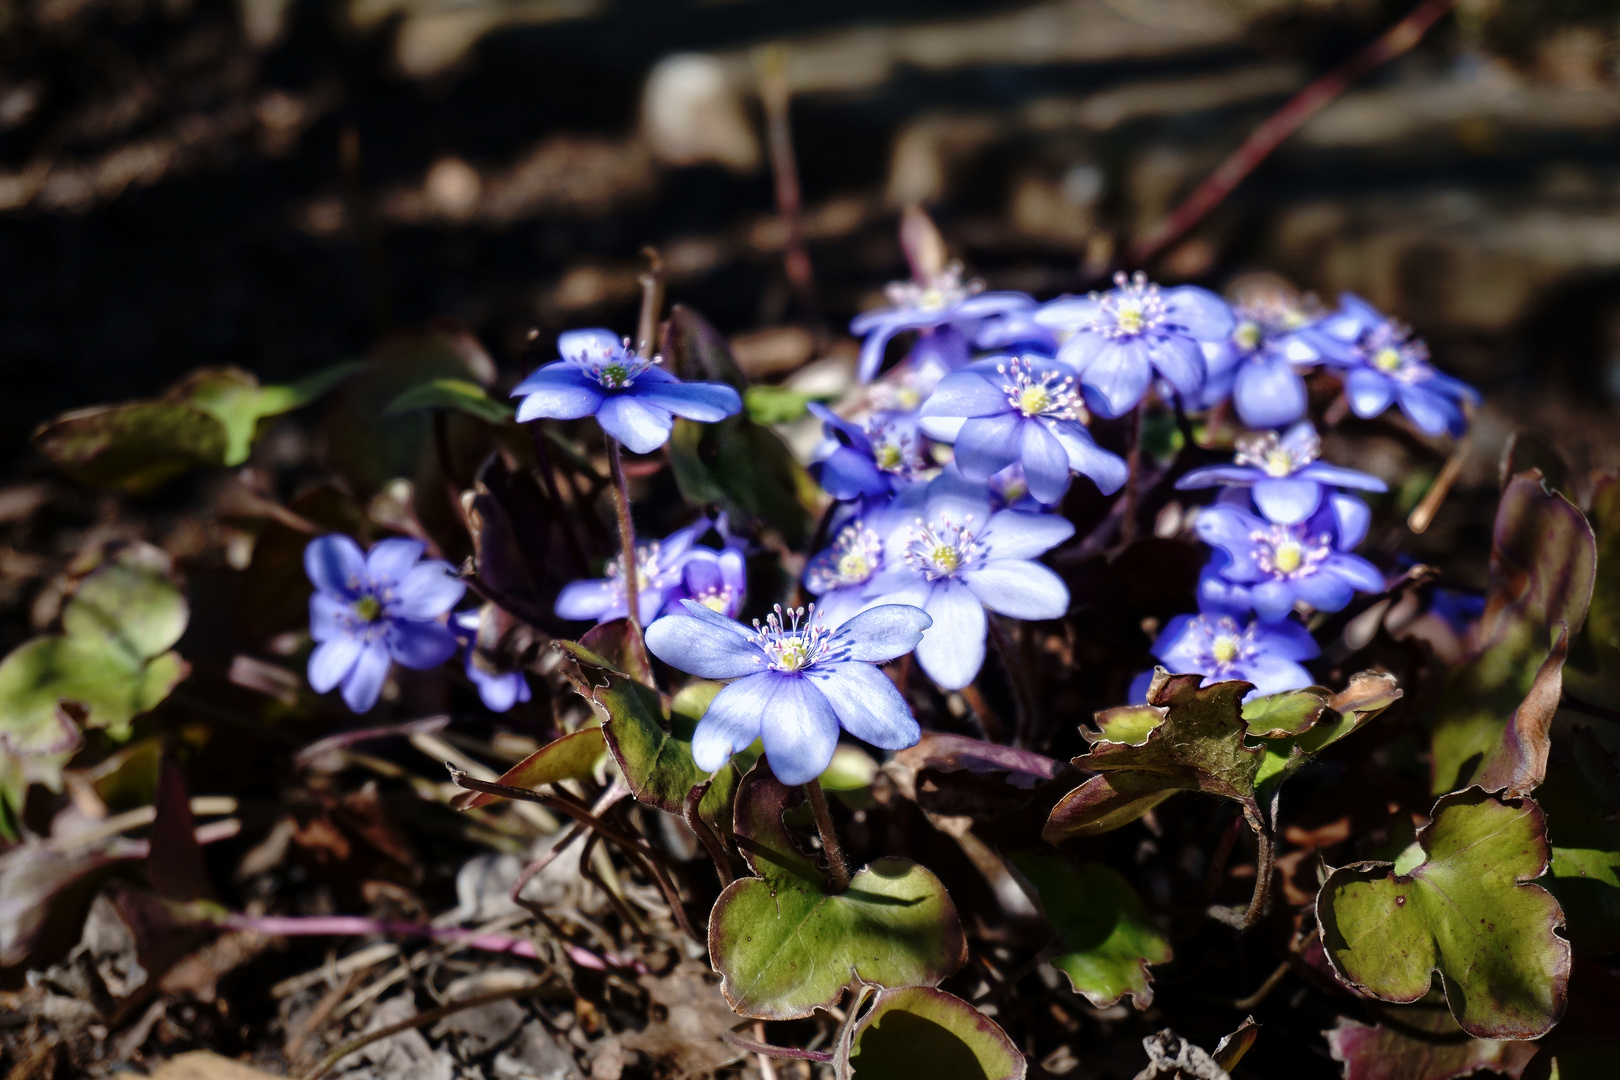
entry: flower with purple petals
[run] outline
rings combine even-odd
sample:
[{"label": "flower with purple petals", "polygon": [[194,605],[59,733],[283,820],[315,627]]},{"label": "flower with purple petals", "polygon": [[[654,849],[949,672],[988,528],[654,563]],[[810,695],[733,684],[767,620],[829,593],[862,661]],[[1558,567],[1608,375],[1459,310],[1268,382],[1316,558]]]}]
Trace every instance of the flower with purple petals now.
[{"label": "flower with purple petals", "polygon": [[878,748],[896,750],[915,745],[921,732],[903,697],[888,678],[874,666],[913,651],[932,620],[915,606],[887,605],[868,609],[834,629],[828,628],[813,608],[783,612],[781,608],[751,629],[693,601],[684,601],[685,613],[665,616],[647,628],[646,645],[653,654],[678,669],[706,679],[736,679],[717,694],[693,734],[692,755],[698,767],[711,772],[722,767],[731,756],[761,738],[773,774],[785,785],[799,785],[815,779],[829,766],[841,729]]},{"label": "flower with purple petals", "polygon": [[804,575],[804,583],[807,590],[818,597],[818,611],[829,626],[838,626],[864,607],[866,587],[884,567],[885,537],[860,517],[839,528],[828,547],[808,560]]},{"label": "flower with purple petals", "polygon": [[1416,427],[1428,435],[1460,435],[1469,423],[1462,404],[1478,405],[1480,396],[1472,387],[1433,368],[1425,342],[1410,336],[1410,328],[1384,316],[1360,297],[1347,293],[1341,296],[1340,308],[1314,325],[1306,333],[1327,363],[1345,373],[1345,387],[1352,411],[1365,419],[1381,415],[1393,401]]},{"label": "flower with purple petals", "polygon": [[458,613],[452,617],[451,626],[463,645],[464,670],[477,689],[483,704],[493,712],[507,712],[517,703],[530,701],[531,690],[521,669],[501,669],[492,663],[489,654],[496,638],[493,605],[486,605],[482,608]]},{"label": "flower with purple petals", "polygon": [[851,332],[864,338],[857,370],[859,381],[869,382],[881,369],[887,344],[897,334],[908,329],[924,331],[918,347],[927,352],[929,337],[943,334],[946,339],[932,348],[941,354],[946,370],[967,359],[967,343],[982,321],[994,315],[1034,308],[1034,299],[1020,292],[982,292],[982,283],[975,281],[963,282],[961,265],[953,262],[934,274],[888,285],[885,290],[890,306],[859,314],[850,325]]},{"label": "flower with purple petals", "polygon": [[1322,612],[1340,611],[1357,591],[1380,592],[1384,587],[1384,577],[1372,563],[1347,551],[1360,536],[1346,533],[1336,537],[1332,526],[1333,510],[1327,507],[1308,520],[1294,524],[1279,524],[1259,518],[1231,505],[1218,505],[1201,510],[1194,525],[1201,539],[1225,553],[1226,562],[1216,567],[1222,579],[1247,586],[1249,599],[1262,622],[1283,620],[1300,601]]},{"label": "flower with purple petals", "polygon": [[[686,562],[690,556],[696,539],[711,528],[711,522],[706,518],[663,539],[637,543],[635,557],[638,593],[638,619],[644,627],[659,613],[672,592],[682,584]],[[607,564],[604,578],[571,582],[560,591],[554,611],[561,619],[602,622],[628,617],[624,559],[622,554]]]},{"label": "flower with purple petals", "polygon": [[702,422],[715,422],[739,412],[743,404],[736,390],[726,384],[705,382],[685,383],[658,367],[659,357],[640,357],[629,349],[629,342],[605,330],[565,331],[559,338],[560,360],[541,367],[515,387],[511,396],[523,398],[516,415],[520,423],[540,418],[577,419],[594,415],[605,432],[634,453],[650,453],[668,441],[675,415]]},{"label": "flower with purple petals", "polygon": [[1252,488],[1254,503],[1271,522],[1288,525],[1299,523],[1316,513],[1322,501],[1324,488],[1346,488],[1374,492],[1386,492],[1386,483],[1369,474],[1320,462],[1321,441],[1310,421],[1302,421],[1280,436],[1275,432],[1252,433],[1239,439],[1233,465],[1211,466],[1192,470],[1178,480],[1176,486],[1180,491],[1219,485]]},{"label": "flower with purple petals", "polygon": [[446,561],[420,559],[426,546],[417,540],[391,539],[380,541],[364,554],[354,540],[336,533],[316,538],[305,548],[305,571],[316,589],[310,600],[311,636],[318,643],[308,662],[308,680],[319,694],[340,685],[344,702],[356,713],[369,711],[378,698],[393,661],[414,669],[434,668],[457,652],[456,636],[439,620],[460,600],[466,588]]},{"label": "flower with purple petals", "polygon": [[1045,304],[1034,313],[1035,321],[1057,331],[1071,333],[1056,355],[1077,372],[1089,406],[1099,415],[1112,418],[1126,414],[1144,398],[1157,371],[1185,400],[1196,401],[1206,379],[1202,343],[1224,341],[1236,323],[1229,307],[1217,294],[1195,286],[1181,286],[1162,291],[1139,272],[1129,279],[1122,271],[1115,276],[1116,289],[1083,297],[1063,297]]},{"label": "flower with purple petals", "polygon": [[844,419],[819,403],[810,403],[807,408],[822,420],[833,449],[812,468],[822,486],[834,499],[885,498],[915,478],[929,464],[923,457],[915,422],[907,416],[877,413],[863,426]]},{"label": "flower with purple petals", "polygon": [[1085,426],[1086,415],[1071,369],[1057,360],[1033,355],[986,360],[945,377],[922,408],[920,425],[930,437],[955,444],[955,466],[968,480],[983,481],[1016,462],[1021,464],[1030,493],[1043,504],[1056,504],[1068,489],[1071,470],[1089,476],[1105,495],[1117,490],[1127,478],[1127,465],[1121,458],[1096,446]]},{"label": "flower with purple petals", "polygon": [[1299,663],[1319,656],[1320,649],[1304,626],[1293,620],[1267,623],[1225,611],[1205,611],[1195,615],[1178,615],[1169,620],[1150,650],[1172,674],[1203,674],[1203,685],[1236,679],[1251,683],[1256,688],[1245,699],[1313,685],[1311,674]]},{"label": "flower with purple petals", "polygon": [[962,689],[978,674],[984,660],[987,629],[986,610],[1019,619],[1054,619],[1068,610],[1069,592],[1059,576],[1033,559],[1073,536],[1073,524],[1056,515],[1007,510],[992,513],[984,486],[965,490],[962,480],[947,475],[931,483],[923,513],[889,532],[884,555],[885,569],[873,578],[867,589],[868,603],[907,604],[923,608],[934,620],[916,651],[919,664],[936,683],[947,689]]},{"label": "flower with purple petals", "polygon": [[1226,339],[1201,344],[1208,376],[1198,404],[1207,409],[1230,396],[1239,419],[1250,428],[1273,428],[1292,423],[1305,415],[1308,403],[1307,390],[1300,369],[1315,366],[1322,357],[1298,331],[1312,321],[1312,309],[1297,297],[1278,291],[1257,296],[1233,307],[1236,324]]},{"label": "flower with purple petals", "polygon": [[729,546],[719,552],[703,546],[694,546],[686,559],[679,582],[667,595],[661,612],[666,615],[680,611],[681,602],[690,599],[730,618],[738,617],[746,594],[746,562],[742,550]]}]

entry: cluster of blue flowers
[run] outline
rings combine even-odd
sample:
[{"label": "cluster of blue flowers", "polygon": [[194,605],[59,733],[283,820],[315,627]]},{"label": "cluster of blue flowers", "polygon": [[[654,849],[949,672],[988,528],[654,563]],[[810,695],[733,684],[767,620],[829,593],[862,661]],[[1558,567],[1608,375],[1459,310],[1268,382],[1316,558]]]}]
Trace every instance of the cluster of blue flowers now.
[{"label": "cluster of blue flowers", "polygon": [[[1092,441],[1090,418],[1126,416],[1152,394],[1191,413],[1229,405],[1254,433],[1240,440],[1234,464],[1193,471],[1178,487],[1224,487],[1215,505],[1198,512],[1196,531],[1215,551],[1199,585],[1199,613],[1170,620],[1152,650],[1175,671],[1249,680],[1265,693],[1309,684],[1302,662],[1318,654],[1300,614],[1341,610],[1356,592],[1382,590],[1382,573],[1352,551],[1367,533],[1370,511],[1346,490],[1383,491],[1376,477],[1322,463],[1302,373],[1321,364],[1342,372],[1350,409],[1367,418],[1394,404],[1428,434],[1461,432],[1474,391],[1432,369],[1421,342],[1353,296],[1329,313],[1292,300],[1232,305],[1194,285],[1161,290],[1142,276],[1117,275],[1113,290],[1041,304],[1023,293],[981,291],[954,266],[889,287],[891,306],[859,316],[861,401],[844,416],[813,404],[825,433],[812,470],[833,502],[824,547],[807,558],[801,585],[813,602],[744,626],[745,542],[709,517],[611,561],[603,578],[573,582],[556,599],[559,618],[603,622],[627,617],[631,573],[648,650],[671,666],[701,677],[732,680],[698,725],[693,754],[709,770],[759,738],[779,779],[800,784],[826,769],[841,729],[878,747],[898,749],[916,742],[918,727],[900,691],[874,666],[913,651],[923,672],[946,691],[968,687],[983,667],[990,619],[1054,620],[1069,611],[1069,589],[1039,558],[1072,537],[1074,526],[1056,511],[1077,474],[1108,495],[1128,482],[1126,461]],[[479,613],[453,613],[463,585],[414,541],[383,541],[366,556],[346,537],[325,537],[311,543],[306,564],[318,591],[312,602],[311,684],[320,692],[339,685],[349,706],[361,712],[375,702],[391,662],[425,668],[463,652],[468,674],[493,710],[528,698],[522,673],[491,671],[479,646]],[[562,334],[561,355],[517,386],[518,420],[596,418],[609,437],[642,454],[664,445],[676,416],[711,423],[740,411],[737,392],[722,384],[681,382],[606,330]],[[906,357],[884,372],[888,344],[906,330],[916,333]],[[698,543],[713,530],[721,546]]]}]

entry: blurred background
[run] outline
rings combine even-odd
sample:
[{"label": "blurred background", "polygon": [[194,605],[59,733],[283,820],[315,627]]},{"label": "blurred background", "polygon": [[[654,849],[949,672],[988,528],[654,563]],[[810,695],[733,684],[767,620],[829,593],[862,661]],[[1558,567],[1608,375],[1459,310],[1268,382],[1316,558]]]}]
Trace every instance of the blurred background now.
[{"label": "blurred background", "polygon": [[[3,0],[0,15],[0,449],[12,472],[34,470],[27,432],[63,408],[156,393],[194,366],[231,364],[280,381],[364,352],[388,331],[456,319],[479,335],[508,379],[550,355],[553,332],[571,324],[632,330],[645,244],[662,253],[672,301],[693,304],[738,342],[739,359],[758,376],[851,350],[846,322],[906,270],[895,232],[899,207],[924,204],[972,275],[1041,296],[1088,288],[1289,97],[1410,13],[1416,0],[829,0],[795,5],[754,0]],[[1149,268],[1161,279],[1225,287],[1249,272],[1272,270],[1329,300],[1349,288],[1416,325],[1442,366],[1482,387],[1491,403],[1477,428],[1483,454],[1516,424],[1545,431],[1580,465],[1620,465],[1612,428],[1620,393],[1620,14],[1612,0],[1461,0],[1413,50],[1355,82]],[[782,257],[795,232],[778,211],[795,182],[810,282],[791,282]],[[540,356],[522,356],[532,328]]]}]

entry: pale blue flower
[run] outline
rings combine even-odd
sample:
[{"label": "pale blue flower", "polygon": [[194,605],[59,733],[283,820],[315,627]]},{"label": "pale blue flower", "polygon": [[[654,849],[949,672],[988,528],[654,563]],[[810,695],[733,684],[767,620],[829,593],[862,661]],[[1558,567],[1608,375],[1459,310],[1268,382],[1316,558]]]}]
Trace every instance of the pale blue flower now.
[{"label": "pale blue flower", "polygon": [[1375,492],[1388,490],[1383,481],[1372,475],[1320,461],[1321,441],[1310,421],[1302,421],[1280,436],[1275,432],[1254,433],[1239,439],[1233,465],[1210,466],[1191,470],[1177,481],[1176,488],[1184,490],[1220,485],[1251,488],[1256,507],[1271,521],[1281,524],[1293,524],[1303,521],[1319,510],[1325,489],[1344,488]]}]

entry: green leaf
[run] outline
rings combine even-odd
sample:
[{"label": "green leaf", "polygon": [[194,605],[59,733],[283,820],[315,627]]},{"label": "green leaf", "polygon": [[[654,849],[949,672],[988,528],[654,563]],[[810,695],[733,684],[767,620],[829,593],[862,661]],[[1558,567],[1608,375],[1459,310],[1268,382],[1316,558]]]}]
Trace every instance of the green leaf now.
[{"label": "green leaf", "polygon": [[[591,727],[562,736],[535,751],[498,778],[497,784],[533,790],[565,780],[584,780],[593,777],[595,763],[606,750],[601,728]],[[470,810],[493,802],[501,796],[480,792],[467,792],[456,797],[452,804],[458,810]]]},{"label": "green leaf", "polygon": [[1095,862],[1075,865],[1058,856],[1020,852],[1009,857],[1013,865],[1034,890],[1040,906],[1055,935],[1057,951],[1049,961],[1069,978],[1071,986],[1098,1008],[1108,1008],[1129,993],[1136,1008],[1145,1010],[1154,1000],[1149,965],[1169,962],[1173,958],[1170,942],[1152,920],[1137,892],[1121,874],[1104,864]]},{"label": "green leaf", "polygon": [[363,367],[361,362],[349,362],[335,366],[290,386],[262,386],[254,375],[236,368],[206,369],[194,373],[174,386],[165,396],[168,401],[187,404],[215,418],[225,429],[226,445],[222,460],[213,463],[232,467],[247,462],[260,420],[284,413],[308,403]]},{"label": "green leaf", "polygon": [[1241,713],[1250,734],[1256,737],[1271,739],[1298,736],[1313,727],[1326,710],[1331,691],[1313,686],[1252,699],[1242,706]]},{"label": "green leaf", "polygon": [[1027,1075],[1027,1061],[1001,1027],[966,1001],[928,986],[906,986],[881,990],[856,1030],[850,1060],[856,1080],[913,1080],[919,1076],[955,1080],[1020,1080]]},{"label": "green leaf", "polygon": [[430,381],[408,389],[384,408],[382,416],[394,416],[421,410],[450,410],[462,412],[490,424],[499,425],[512,420],[516,409],[507,402],[491,398],[483,386],[463,379],[444,378]]},{"label": "green leaf", "polygon": [[1620,952],[1620,772],[1588,727],[1576,727],[1572,731],[1570,760],[1554,764],[1535,796],[1547,817],[1551,855],[1551,879],[1544,883],[1561,904],[1568,920],[1568,935],[1575,948],[1595,956]]},{"label": "green leaf", "polygon": [[[718,504],[740,522],[762,520],[776,527],[791,546],[806,540],[810,524],[810,507],[820,500],[818,487],[775,432],[740,414],[713,425],[677,420],[670,444],[670,463],[684,498],[693,505]],[[666,327],[665,348],[673,372],[685,380],[721,381],[746,392],[746,381],[731,356],[728,343],[710,324],[689,308],[674,306]]]},{"label": "green leaf", "polygon": [[[1170,675],[1159,669],[1150,688],[1148,707],[1131,706],[1098,714],[1096,732],[1081,731],[1092,744],[1089,752],[1072,760],[1074,765],[1100,773],[1058,801],[1041,835],[1054,845],[1068,838],[1101,834],[1133,821],[1177,790],[1197,790],[1240,802],[1253,828],[1261,827],[1254,795],[1254,779],[1261,760],[1260,751],[1245,745],[1246,728],[1241,713],[1241,700],[1253,687],[1247,683],[1229,680],[1200,689],[1201,675]],[[1111,732],[1138,736],[1147,728],[1140,742],[1114,741],[1106,736]],[[1154,712],[1163,719],[1149,728],[1148,721]]]},{"label": "green leaf", "polygon": [[965,958],[966,942],[953,902],[935,875],[906,859],[882,858],[855,873],[846,892],[833,896],[817,864],[797,849],[782,820],[783,813],[800,805],[803,792],[779,785],[762,758],[738,786],[734,826],[737,842],[756,877],[734,880],[720,895],[710,916],[709,947],[711,962],[722,977],[721,991],[735,1010],[749,1017],[777,1020],[804,1017],[835,1002],[854,978],[887,986],[934,985],[956,970]]},{"label": "green leaf", "polygon": [[90,407],[66,413],[38,427],[32,435],[33,444],[58,469],[78,482],[91,486],[117,488],[136,494],[147,492],[193,468],[222,464],[229,444],[226,429],[215,417],[186,403],[136,402],[118,405]]},{"label": "green leaf", "polygon": [[825,399],[822,395],[806,393],[779,386],[756,385],[748,387],[744,394],[745,409],[755,424],[766,425],[791,423],[806,415],[808,403]]},{"label": "green leaf", "polygon": [[1466,1037],[1446,1008],[1417,1006],[1388,1010],[1391,1019],[1401,1026],[1369,1025],[1340,1016],[1334,1028],[1324,1033],[1333,1060],[1343,1063],[1345,1080],[1452,1080],[1486,1069],[1516,1077],[1538,1050],[1534,1043]]},{"label": "green leaf", "polygon": [[86,643],[97,641],[127,657],[132,665],[162,654],[179,640],[189,620],[189,607],[184,596],[168,576],[168,558],[154,549],[136,546],[120,553],[119,557],[86,577],[62,612],[63,633]]},{"label": "green leaf", "polygon": [[1500,749],[1508,721],[1534,687],[1539,671],[1552,653],[1560,623],[1573,634],[1580,628],[1593,594],[1596,556],[1595,536],[1582,515],[1563,495],[1547,491],[1535,471],[1515,476],[1504,489],[1494,526],[1489,595],[1479,634],[1484,646],[1469,660],[1453,670],[1439,694],[1432,736],[1432,791],[1437,794],[1458,789],[1476,781]]},{"label": "green leaf", "polygon": [[[658,693],[644,684],[599,667],[596,672],[607,684],[580,688],[580,692],[590,700],[602,718],[602,733],[627,785],[637,800],[678,816],[683,815],[686,797],[696,785],[712,778],[692,760],[691,741],[699,717],[677,710],[666,716]],[[730,762],[712,775],[713,782],[697,807],[704,820],[723,826],[736,788],[737,774]]]},{"label": "green leaf", "polygon": [[[1254,781],[1256,790],[1262,800],[1268,800],[1278,785],[1295,773],[1317,753],[1359,729],[1403,696],[1392,675],[1374,671],[1365,671],[1352,676],[1345,690],[1329,696],[1315,721],[1297,736],[1276,738],[1271,731],[1263,734],[1263,757]],[[1293,693],[1312,694],[1322,689],[1315,687]]]},{"label": "green leaf", "polygon": [[1418,834],[1424,858],[1403,875],[1386,863],[1362,863],[1337,869],[1324,882],[1316,904],[1326,955],[1340,980],[1354,989],[1385,1001],[1411,1004],[1426,995],[1437,970],[1452,1013],[1463,1030],[1478,1038],[1532,1039],[1553,1028],[1564,1012],[1571,959],[1570,945],[1558,934],[1565,917],[1551,893],[1531,882],[1546,870],[1550,854],[1542,811],[1531,799],[1500,800],[1476,788],[1444,796],[1436,803],[1430,824]]}]

